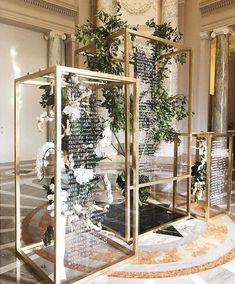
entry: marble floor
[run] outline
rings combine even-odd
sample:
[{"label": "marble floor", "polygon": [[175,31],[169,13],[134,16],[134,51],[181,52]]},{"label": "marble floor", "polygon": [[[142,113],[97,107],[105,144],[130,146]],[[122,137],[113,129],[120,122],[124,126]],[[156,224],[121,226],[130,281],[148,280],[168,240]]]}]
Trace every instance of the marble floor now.
[{"label": "marble floor", "polygon": [[[235,219],[233,215],[229,216],[222,214],[212,218],[208,224],[203,221],[196,219],[192,219],[184,220],[174,225],[173,231],[177,233],[162,232],[147,234],[139,238],[139,252],[137,258],[122,265],[116,269],[94,279],[88,283],[93,284],[176,284],[189,284],[193,283],[204,284],[235,284]],[[45,283],[35,275],[33,271],[16,256],[14,249],[15,240],[14,195],[14,175],[12,165],[0,165],[0,284],[15,283]],[[23,179],[24,188],[21,199],[21,209],[22,219],[28,218],[33,210],[47,201],[45,193],[39,189],[38,185],[33,179],[34,175],[32,172],[33,164],[29,162],[21,167]],[[232,211],[235,212],[235,184],[233,182]],[[41,260],[45,266],[47,260]]]}]

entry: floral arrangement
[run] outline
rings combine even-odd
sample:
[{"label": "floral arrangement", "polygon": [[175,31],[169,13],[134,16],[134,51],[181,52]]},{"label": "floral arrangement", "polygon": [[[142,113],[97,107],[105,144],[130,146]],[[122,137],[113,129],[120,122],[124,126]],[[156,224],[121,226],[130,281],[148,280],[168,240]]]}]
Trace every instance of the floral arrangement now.
[{"label": "floral arrangement", "polygon": [[[109,124],[104,118],[97,113],[97,108],[99,103],[94,92],[89,88],[89,84],[82,83],[77,76],[70,74],[64,78],[62,92],[62,146],[61,169],[61,188],[60,192],[62,201],[61,214],[65,216],[67,221],[68,226],[72,232],[79,226],[83,225],[84,230],[102,231],[101,219],[107,211],[113,200],[111,184],[106,173],[103,177],[95,172],[96,165],[102,160],[106,158],[105,150],[107,146],[111,145],[111,141],[112,135]],[[44,123],[54,121],[54,88],[53,84],[39,87],[45,91],[41,97],[41,105],[45,110],[42,115],[37,118],[38,126],[40,132]],[[54,142],[46,142],[38,151],[35,171],[36,170],[38,178],[42,181],[45,175],[44,171],[48,164],[47,158],[55,153],[55,149]],[[105,186],[108,203],[103,207],[95,205],[92,194],[101,179]],[[47,193],[48,205],[47,209],[50,213],[51,217],[54,217],[54,208],[55,190],[54,177],[52,177],[49,185],[43,186]],[[44,235],[43,241],[45,245],[50,245],[53,239],[53,226],[49,225]],[[102,212],[99,218],[94,218],[96,211]]]},{"label": "floral arrangement", "polygon": [[201,200],[204,198],[204,194],[206,189],[206,175],[207,159],[206,161],[207,151],[206,140],[202,138],[198,140],[198,145],[199,143],[198,149],[201,153],[200,160],[195,162],[191,169],[191,174],[192,178],[191,183],[192,190],[192,194],[195,195],[196,200]]}]

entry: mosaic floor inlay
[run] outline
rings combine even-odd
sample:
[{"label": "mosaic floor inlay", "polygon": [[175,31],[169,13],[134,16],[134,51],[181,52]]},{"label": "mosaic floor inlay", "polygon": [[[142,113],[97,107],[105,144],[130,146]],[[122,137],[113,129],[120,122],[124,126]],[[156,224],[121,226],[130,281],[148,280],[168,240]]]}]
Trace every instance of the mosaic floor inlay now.
[{"label": "mosaic floor inlay", "polygon": [[[90,281],[90,284],[189,284],[197,283],[200,284],[235,284],[235,219],[234,215],[229,216],[222,214],[212,218],[208,224],[203,221],[196,219],[183,220],[172,227],[166,228],[161,231],[144,235],[139,238],[139,250],[138,257],[114,270],[105,275],[100,276]],[[0,172],[0,284],[17,283],[45,283],[38,278],[30,268],[26,265],[15,255],[14,246],[15,239],[14,204],[14,195],[13,168],[9,165],[6,166],[0,165]],[[32,181],[33,175],[33,164],[28,163],[21,169],[26,169],[22,174],[23,180],[22,205],[21,210],[24,227],[23,236],[26,242],[30,242],[36,233],[33,231],[32,220],[39,222],[42,227],[46,217],[42,214],[35,215],[36,212],[40,212],[41,208],[45,208],[45,192],[41,189],[36,181]],[[31,255],[39,265],[44,266],[44,269],[49,271],[53,263],[41,251],[36,254],[32,250]],[[100,251],[94,255],[93,260],[94,265],[99,262],[106,261],[105,257],[97,257],[103,253]],[[235,183],[233,183],[232,211],[235,212]],[[113,252],[110,251],[109,257],[113,258]]]}]

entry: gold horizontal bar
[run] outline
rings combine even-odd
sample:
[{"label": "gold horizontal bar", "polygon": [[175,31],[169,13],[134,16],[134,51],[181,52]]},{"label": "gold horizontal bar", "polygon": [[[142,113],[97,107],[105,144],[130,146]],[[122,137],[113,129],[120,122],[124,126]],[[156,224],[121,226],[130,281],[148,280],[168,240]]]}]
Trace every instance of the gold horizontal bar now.
[{"label": "gold horizontal bar", "polygon": [[111,80],[119,82],[128,83],[137,83],[138,79],[126,77],[124,76],[119,76],[110,74],[106,74],[98,72],[91,71],[83,69],[80,69],[69,67],[57,65],[56,67],[52,67],[46,69],[42,71],[40,71],[15,79],[16,84],[17,83],[23,83],[30,80],[45,76],[45,75],[49,75],[54,72],[56,68],[60,69],[62,73],[74,73],[81,77],[83,76],[87,78],[89,77],[93,79],[100,79]]},{"label": "gold horizontal bar", "polygon": [[42,246],[43,244],[42,240],[41,242],[39,242],[31,244],[24,246],[21,247],[22,251],[23,249],[24,251],[33,249],[39,246]]},{"label": "gold horizontal bar", "polygon": [[29,264],[34,271],[35,271],[38,276],[42,278],[45,282],[45,283],[52,284],[55,282],[53,281],[52,281],[40,267],[36,265],[34,261],[30,259],[30,257],[21,250],[22,251],[17,251],[17,253],[20,257],[21,258],[22,258],[25,263]]},{"label": "gold horizontal bar", "polygon": [[51,67],[50,67],[44,70],[40,70],[40,71],[29,74],[26,75],[16,79],[15,80],[16,83],[23,83],[23,82],[39,78],[52,73],[55,73],[55,66]]},{"label": "gold horizontal bar", "polygon": [[133,84],[132,82],[127,82],[121,81],[123,82],[113,83],[107,83],[103,85],[102,84],[98,84],[91,87],[92,90],[105,89],[107,89],[117,87],[121,87],[126,85]]},{"label": "gold horizontal bar", "polygon": [[22,82],[22,84],[29,85],[43,86],[44,85],[50,85],[50,82],[40,81],[33,80],[30,80]]},{"label": "gold horizontal bar", "polygon": [[180,49],[180,50],[168,53],[164,54],[159,57],[159,59],[161,59],[165,57],[175,55],[181,53],[187,52],[190,50],[186,49]]},{"label": "gold horizontal bar", "polygon": [[177,133],[176,136],[188,136],[192,134],[186,132],[184,133]]},{"label": "gold horizontal bar", "polygon": [[188,47],[178,43],[173,42],[169,40],[165,39],[155,36],[142,34],[143,33],[130,29],[127,28],[128,33],[134,35],[147,39],[148,39],[161,42],[168,45],[178,48],[190,51],[193,49],[190,47]]},{"label": "gold horizontal bar", "polygon": [[[150,186],[156,185],[158,184],[169,183],[174,181],[178,181],[189,178],[190,177],[189,173],[188,175],[185,175],[173,177],[162,179],[156,181],[145,183],[139,184],[139,188]],[[133,190],[133,187],[132,188]]]},{"label": "gold horizontal bar", "polygon": [[150,233],[151,232],[155,232],[163,229],[164,228],[168,227],[170,225],[176,224],[182,221],[183,220],[185,220],[189,218],[188,214],[187,216],[183,216],[178,219],[177,220],[168,222],[161,225],[157,226],[156,227],[149,230],[142,234],[141,233],[141,237],[146,235]]},{"label": "gold horizontal bar", "polygon": [[126,28],[124,28],[111,34],[109,37],[112,38],[118,37],[122,35],[123,37],[125,34],[125,32]]},{"label": "gold horizontal bar", "polygon": [[69,284],[77,284],[86,283],[90,280],[103,274],[115,268],[117,268],[122,265],[130,261],[131,260],[136,258],[137,257],[133,255],[128,257],[123,257],[116,261],[112,264],[111,265],[109,264],[105,265],[101,270],[100,268],[94,269],[94,271],[88,274],[83,278],[81,278],[82,276],[76,280],[73,280],[66,283]]},{"label": "gold horizontal bar", "polygon": [[95,46],[95,43],[90,43],[82,47],[75,50],[75,55],[79,55],[79,53],[80,53]]},{"label": "gold horizontal bar", "polygon": [[[93,43],[90,43],[82,47],[75,50],[75,55],[78,55],[83,52],[90,48],[95,47],[95,43],[91,42]],[[117,37],[121,35],[124,35],[125,29],[122,29],[118,31],[111,34],[108,38],[113,38]]]},{"label": "gold horizontal bar", "polygon": [[126,77],[124,76],[115,75],[104,73],[106,74],[99,72],[91,71],[84,69],[80,69],[71,67],[61,66],[57,66],[57,68],[60,68],[62,73],[66,72],[70,73],[74,73],[78,75],[78,76],[82,75],[86,75],[92,77],[92,78],[109,80],[109,79],[118,81],[119,82],[124,82],[137,83],[138,81],[138,79]]}]

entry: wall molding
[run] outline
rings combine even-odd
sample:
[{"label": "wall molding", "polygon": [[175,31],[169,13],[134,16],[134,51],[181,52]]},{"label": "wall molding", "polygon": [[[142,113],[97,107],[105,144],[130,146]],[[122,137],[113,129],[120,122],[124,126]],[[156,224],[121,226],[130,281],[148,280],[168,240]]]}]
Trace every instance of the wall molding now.
[{"label": "wall molding", "polygon": [[209,14],[214,12],[223,8],[225,8],[229,6],[235,5],[235,0],[201,0],[199,4],[199,7],[202,14],[203,15]]},{"label": "wall molding", "polygon": [[58,0],[20,0],[30,5],[32,5],[49,10],[56,13],[62,14],[67,16],[71,16],[73,17],[77,16],[78,12],[78,11],[77,7],[63,2]]},{"label": "wall molding", "polygon": [[[67,34],[74,34],[75,25],[77,20],[78,8],[72,8],[70,15],[68,15],[68,7],[73,5],[63,4],[62,1],[52,0],[0,0],[0,22],[32,30],[43,32],[51,31],[51,30]],[[51,2],[55,2],[58,4],[55,5]],[[61,5],[59,10],[58,6]]]}]

